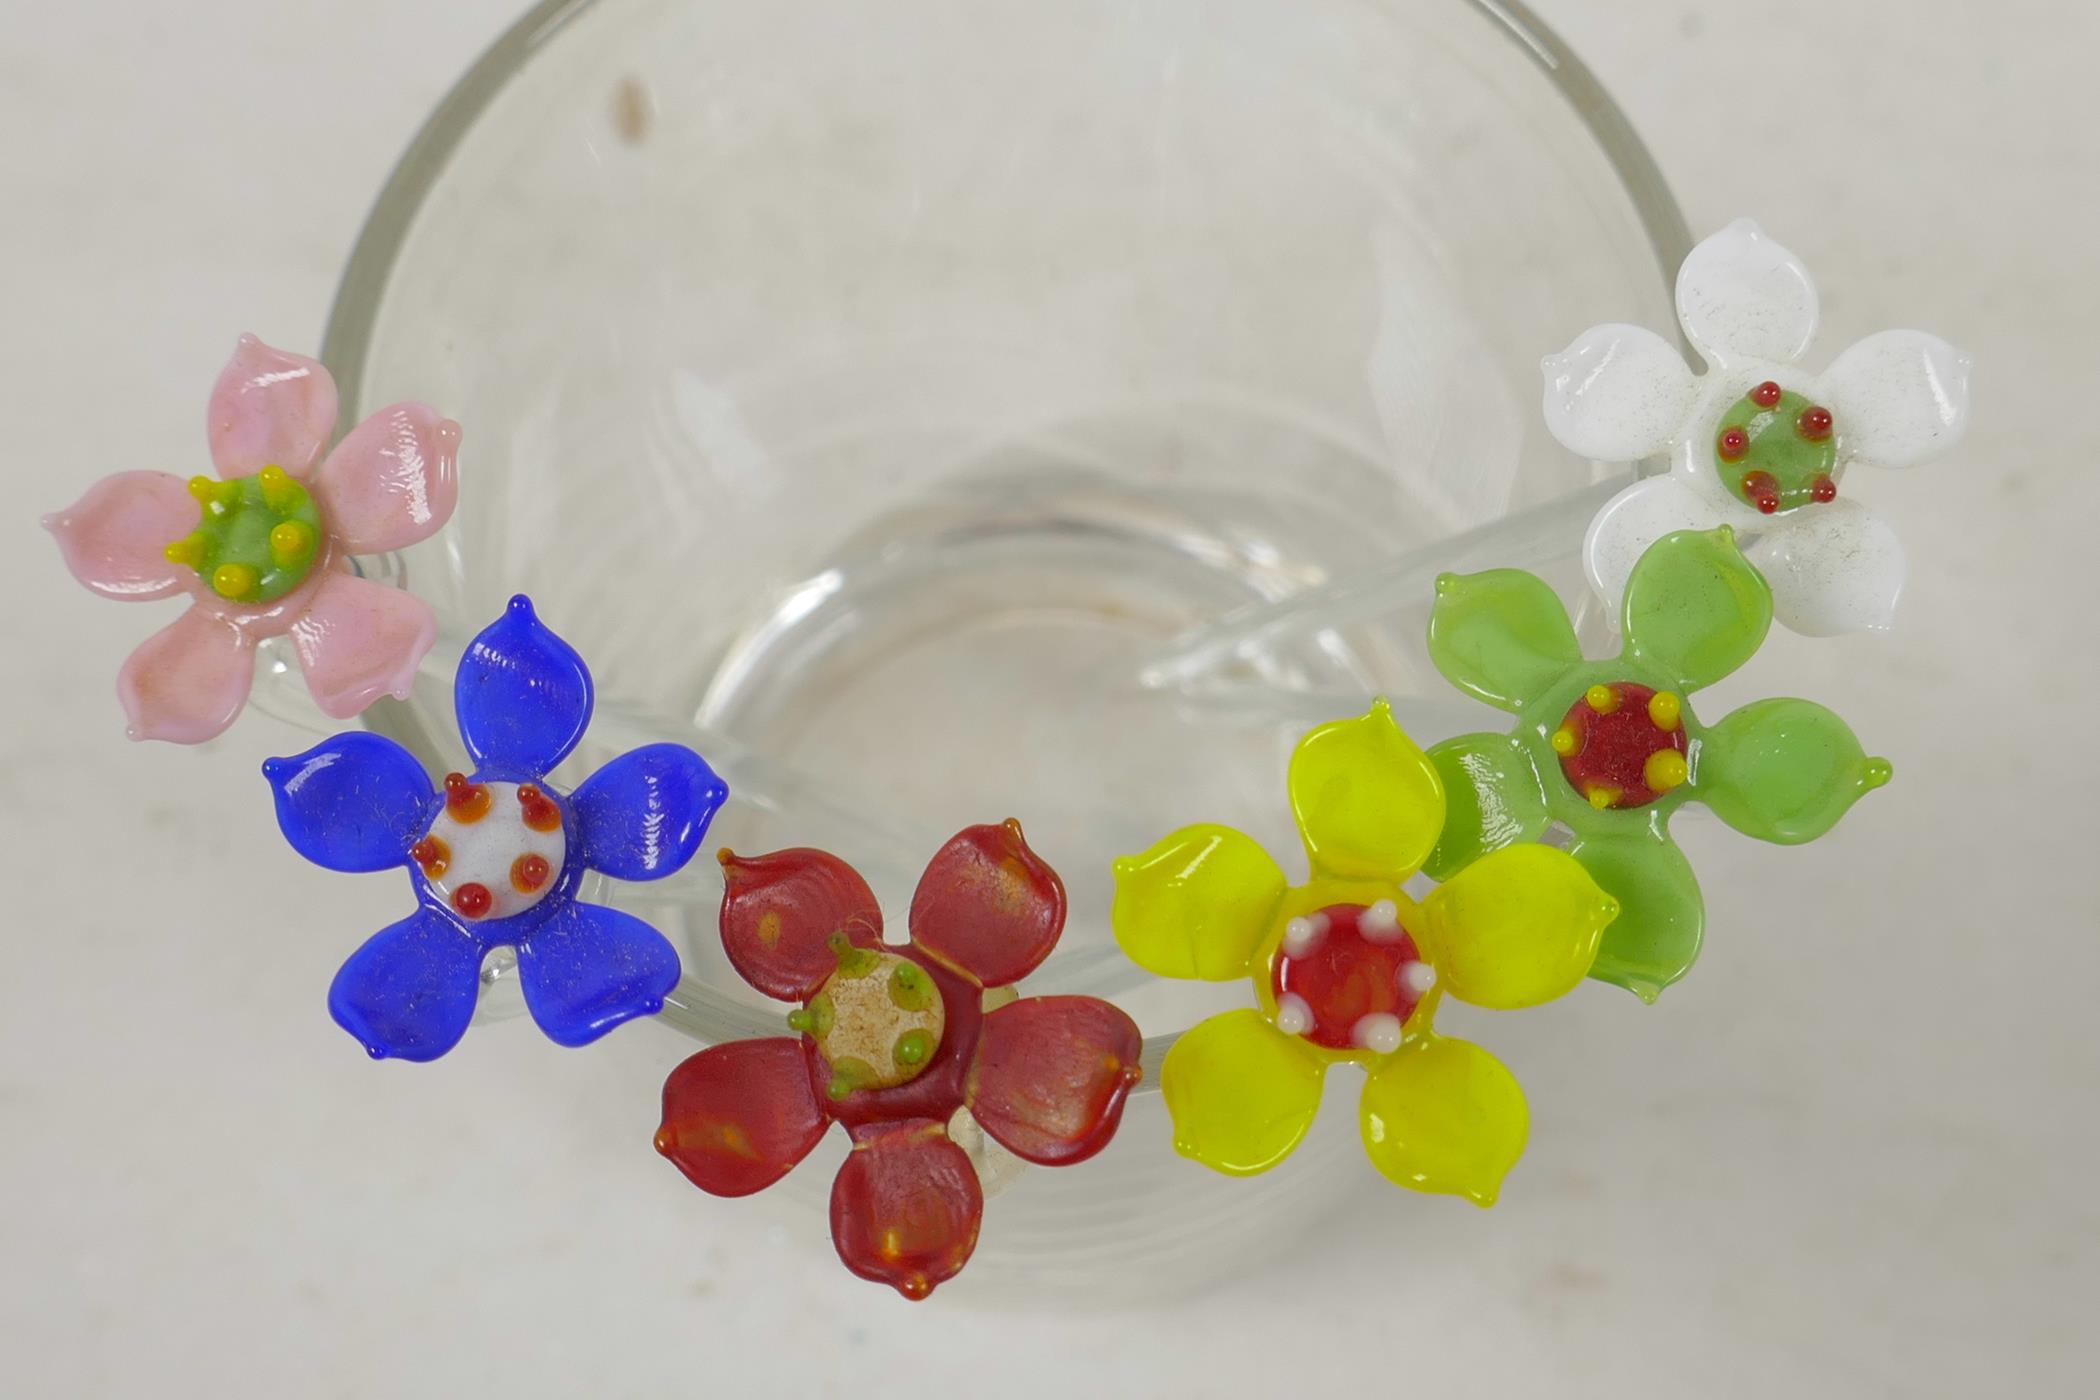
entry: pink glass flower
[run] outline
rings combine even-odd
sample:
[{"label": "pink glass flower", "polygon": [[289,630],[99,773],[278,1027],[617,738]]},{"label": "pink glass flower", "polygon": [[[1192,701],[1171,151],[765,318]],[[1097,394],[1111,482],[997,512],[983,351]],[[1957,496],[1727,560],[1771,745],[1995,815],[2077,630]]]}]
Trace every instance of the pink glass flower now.
[{"label": "pink glass flower", "polygon": [[390,405],[363,421],[323,456],[336,425],[337,391],[325,367],[244,334],[212,390],[206,430],[219,481],[152,471],[123,472],[102,479],[69,508],[44,517],[73,575],[95,593],[127,602],[189,593],[193,603],[179,619],[138,646],[120,669],[117,686],[133,738],[197,744],[224,732],[243,708],[252,684],[256,643],[289,634],[314,701],[331,718],[350,719],[383,694],[406,697],[417,665],[435,640],[436,620],[427,605],[409,593],[364,579],[352,570],[349,556],[397,550],[430,536],[448,520],[455,506],[459,425],[419,402]]}]

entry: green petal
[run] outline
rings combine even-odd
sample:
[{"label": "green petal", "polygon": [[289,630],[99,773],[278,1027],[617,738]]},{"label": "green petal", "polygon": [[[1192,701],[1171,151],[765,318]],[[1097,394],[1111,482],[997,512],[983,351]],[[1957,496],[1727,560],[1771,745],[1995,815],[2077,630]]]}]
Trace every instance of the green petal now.
[{"label": "green petal", "polygon": [[1731,528],[1725,526],[1709,531],[1679,531],[1662,537],[1642,554],[1630,576],[1623,603],[1624,655],[1659,670],[1685,692],[1711,685],[1737,669],[1758,650],[1771,624],[1772,604],[1768,584],[1737,548]]},{"label": "green petal", "polygon": [[1703,936],[1703,902],[1694,873],[1680,849],[1663,833],[1578,840],[1569,850],[1602,889],[1620,901],[1620,914],[1606,929],[1589,977],[1628,989],[1649,1004],[1688,971],[1698,956]]},{"label": "green petal", "polygon": [[1513,735],[1480,733],[1459,736],[1431,747],[1427,752],[1442,781],[1446,799],[1445,825],[1424,868],[1431,878],[1442,882],[1489,851],[1538,838],[1549,823],[1544,786],[1524,746]]},{"label": "green petal", "polygon": [[1501,569],[1466,575],[1445,574],[1438,577],[1427,646],[1435,665],[1454,686],[1496,707],[1515,712],[1545,691],[1583,659],[1573,628],[1557,595],[1540,578],[1518,569]]},{"label": "green petal", "polygon": [[1693,793],[1726,822],[1747,835],[1784,845],[1806,842],[1826,833],[1862,795],[1888,782],[1893,770],[1887,759],[1867,756],[1849,727],[1834,712],[1807,700],[1780,698],[1755,702],[1740,708],[1707,729],[1701,739],[1693,781]]}]

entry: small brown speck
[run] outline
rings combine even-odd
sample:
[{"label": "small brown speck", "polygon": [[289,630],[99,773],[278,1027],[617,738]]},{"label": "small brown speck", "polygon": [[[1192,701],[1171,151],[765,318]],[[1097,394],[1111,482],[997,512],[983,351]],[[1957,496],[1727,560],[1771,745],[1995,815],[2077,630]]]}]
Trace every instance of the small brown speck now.
[{"label": "small brown speck", "polygon": [[618,83],[613,96],[612,116],[615,132],[624,143],[638,146],[648,138],[652,129],[656,110],[652,92],[641,78],[629,74]]}]

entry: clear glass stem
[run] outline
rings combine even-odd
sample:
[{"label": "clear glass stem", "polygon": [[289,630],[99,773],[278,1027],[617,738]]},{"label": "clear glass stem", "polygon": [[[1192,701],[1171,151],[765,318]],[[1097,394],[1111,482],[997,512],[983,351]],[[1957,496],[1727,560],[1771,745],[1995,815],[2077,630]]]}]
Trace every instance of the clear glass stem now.
[{"label": "clear glass stem", "polygon": [[1184,633],[1139,672],[1140,683],[1149,688],[1191,690],[1233,662],[1252,659],[1287,639],[1374,618],[1405,607],[1422,605],[1437,575],[1446,571],[1492,567],[1531,567],[1576,553],[1591,516],[1627,483],[1613,478],[1281,599],[1245,607]]},{"label": "clear glass stem", "polygon": [[[879,810],[839,799],[832,787],[791,766],[765,756],[730,736],[694,723],[691,719],[637,706],[621,698],[601,698],[594,708],[587,743],[597,749],[619,750],[675,739],[697,750],[729,785],[737,800],[811,829],[853,830],[863,869],[915,872],[924,859],[924,844]],[[311,702],[287,638],[266,641],[259,650],[254,702],[258,710],[322,736],[347,727],[325,715]],[[409,703],[381,700],[362,719],[369,728],[405,743],[434,774],[462,761],[449,716],[425,716],[439,723],[402,723]],[[434,682],[437,693],[448,696],[464,648],[443,635],[419,665],[419,676]],[[442,731],[449,752],[433,752],[411,738]]]}]

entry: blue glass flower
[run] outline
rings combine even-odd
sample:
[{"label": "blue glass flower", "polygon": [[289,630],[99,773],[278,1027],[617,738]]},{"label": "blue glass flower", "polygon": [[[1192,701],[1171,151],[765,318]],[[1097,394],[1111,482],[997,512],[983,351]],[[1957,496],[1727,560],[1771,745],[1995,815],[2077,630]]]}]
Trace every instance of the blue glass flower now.
[{"label": "blue glass flower", "polygon": [[581,657],[537,618],[522,594],[469,645],[455,676],[455,711],[474,774],[449,773],[438,791],[411,753],[380,734],[342,733],[297,756],[266,761],[280,827],[293,847],[317,865],[350,873],[408,867],[418,902],[417,912],[375,934],[344,963],[329,992],[332,1016],[376,1058],[434,1060],[459,1042],[474,1012],[482,961],[491,947],[514,946],[525,1004],[544,1033],[562,1045],[586,1045],[631,1018],[656,1013],[681,974],[676,950],[640,918],[574,897],[586,868],[634,882],[660,878],[681,869],[694,855],[728,788],[697,754],[679,744],[651,744],[621,755],[566,795],[544,781],[584,736],[593,708],[593,682]]}]

